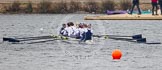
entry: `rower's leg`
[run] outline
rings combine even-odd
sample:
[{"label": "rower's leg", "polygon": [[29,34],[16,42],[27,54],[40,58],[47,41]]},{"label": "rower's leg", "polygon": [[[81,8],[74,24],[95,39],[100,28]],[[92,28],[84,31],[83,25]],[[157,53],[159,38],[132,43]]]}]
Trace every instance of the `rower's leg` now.
[{"label": "rower's leg", "polygon": [[82,38],[81,36],[80,41],[84,41],[84,43],[86,38],[86,34],[85,31],[82,35]]},{"label": "rower's leg", "polygon": [[86,31],[85,37],[85,41],[88,40],[92,40],[92,35],[93,35],[91,31],[89,29],[87,33]]},{"label": "rower's leg", "polygon": [[88,32],[84,32],[82,35],[81,40],[80,38],[80,42],[83,41],[85,42],[87,40],[92,40],[92,35],[93,35],[91,31],[89,29]]}]

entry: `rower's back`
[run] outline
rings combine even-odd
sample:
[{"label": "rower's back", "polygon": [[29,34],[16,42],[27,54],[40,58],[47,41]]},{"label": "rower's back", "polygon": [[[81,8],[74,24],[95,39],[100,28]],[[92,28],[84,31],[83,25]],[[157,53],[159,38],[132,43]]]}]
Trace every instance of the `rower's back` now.
[{"label": "rower's back", "polygon": [[77,28],[75,27],[73,22],[69,22],[70,25],[69,30],[69,37],[76,38],[77,30]]}]

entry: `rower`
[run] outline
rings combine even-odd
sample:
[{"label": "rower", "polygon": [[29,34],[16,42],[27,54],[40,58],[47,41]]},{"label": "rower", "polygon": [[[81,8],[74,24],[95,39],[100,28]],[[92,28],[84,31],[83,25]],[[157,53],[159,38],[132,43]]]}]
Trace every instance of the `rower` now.
[{"label": "rower", "polygon": [[[70,24],[69,23],[67,23],[67,27],[63,28],[63,30],[60,31],[61,32],[60,35],[62,35],[62,36],[69,36],[69,31],[71,30],[69,29],[70,28]],[[64,25],[64,24],[63,25]],[[64,27],[64,26],[63,26]],[[62,29],[62,28],[61,29]]]},{"label": "rower", "polygon": [[66,29],[66,24],[62,24],[62,28],[60,30],[60,35],[64,35],[65,27]]},{"label": "rower", "polygon": [[92,33],[90,25],[91,26],[90,24],[89,26],[85,24],[83,25],[84,29],[83,27],[84,31],[82,34],[81,40],[79,41],[84,41],[85,42],[87,40],[92,40]]},{"label": "rower", "polygon": [[69,22],[70,26],[69,37],[74,38],[78,37],[76,36],[77,34],[77,28],[75,27],[73,22]]},{"label": "rower", "polygon": [[82,35],[85,31],[85,28],[84,30],[83,25],[81,22],[80,24],[78,24],[76,35],[76,39],[80,39],[84,36]]},{"label": "rower", "polygon": [[73,38],[76,38],[76,34],[77,30],[76,27],[75,27],[73,22],[69,22],[68,24],[67,22],[67,27],[63,29],[65,30],[61,30],[63,31],[63,34],[61,35]]}]

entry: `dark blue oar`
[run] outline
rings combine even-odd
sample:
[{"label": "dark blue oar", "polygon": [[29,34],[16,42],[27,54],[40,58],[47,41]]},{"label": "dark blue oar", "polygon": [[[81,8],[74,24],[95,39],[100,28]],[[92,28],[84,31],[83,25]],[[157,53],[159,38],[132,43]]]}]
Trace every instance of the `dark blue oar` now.
[{"label": "dark blue oar", "polygon": [[48,35],[49,36],[40,36],[32,37],[28,37],[16,38],[17,39],[32,39],[35,38],[33,39],[40,38],[47,38],[51,37],[49,38],[54,37],[56,36],[52,36]]},{"label": "dark blue oar", "polygon": [[110,39],[119,40],[126,41],[139,43],[150,44],[161,44],[161,42],[147,42],[146,38],[137,39],[133,39],[123,38],[111,38],[110,36]]},{"label": "dark blue oar", "polygon": [[139,35],[128,36],[116,35],[93,35],[93,37],[100,37],[98,38],[103,37],[109,37],[107,38],[112,37],[131,37],[133,39],[141,39],[142,38],[142,34],[137,34]]},{"label": "dark blue oar", "polygon": [[47,38],[43,37],[45,38],[35,38],[31,39],[33,38],[25,39],[21,39],[9,38],[3,38],[3,41],[16,42],[25,41],[34,40],[47,39],[54,38],[52,37],[45,37]]},{"label": "dark blue oar", "polygon": [[[50,35],[48,36],[42,36],[30,37],[26,37],[18,38],[14,38],[12,39],[22,40],[33,40],[40,39],[51,38],[55,38],[59,36],[53,36],[55,35],[51,36]],[[3,38],[3,41],[6,41],[11,40],[11,38]]]},{"label": "dark blue oar", "polygon": [[161,42],[150,42],[148,43],[144,43],[147,44],[161,44]]},{"label": "dark blue oar", "polygon": [[17,39],[13,38],[5,38],[4,36],[3,41],[15,42],[26,41],[35,40],[48,39],[52,39],[50,38],[57,39],[63,39],[63,40],[67,39],[67,37],[59,36],[61,37],[55,36],[45,36],[47,37],[43,36],[45,37],[40,38],[42,37],[38,38],[39,37],[35,38],[29,38],[23,39],[19,39],[15,38]]},{"label": "dark blue oar", "polygon": [[11,42],[14,41],[12,42],[24,41],[33,40],[46,39],[53,38],[57,38],[59,36],[39,36],[37,37],[30,37],[18,38],[9,38],[5,37],[4,36],[3,41],[7,41]]},{"label": "dark blue oar", "polygon": [[119,38],[113,37],[109,37],[109,39],[119,40],[132,42],[142,43],[146,43],[146,38],[133,39],[127,38]]},{"label": "dark blue oar", "polygon": [[60,39],[51,39],[49,40],[39,41],[27,43],[28,44],[30,44],[41,43],[52,41],[57,40],[62,40]]},{"label": "dark blue oar", "polygon": [[3,41],[15,42],[19,42],[21,41],[13,38],[3,38]]}]

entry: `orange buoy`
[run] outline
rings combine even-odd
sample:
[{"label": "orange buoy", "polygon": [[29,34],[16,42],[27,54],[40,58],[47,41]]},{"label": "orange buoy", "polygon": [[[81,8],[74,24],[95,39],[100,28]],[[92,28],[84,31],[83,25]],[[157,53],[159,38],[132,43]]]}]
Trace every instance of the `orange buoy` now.
[{"label": "orange buoy", "polygon": [[121,58],[122,54],[122,52],[118,49],[117,49],[113,51],[112,54],[112,58],[115,60],[119,60]]}]

